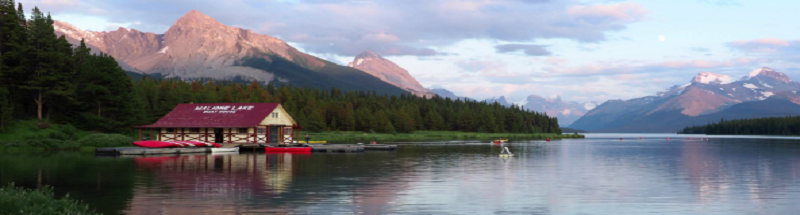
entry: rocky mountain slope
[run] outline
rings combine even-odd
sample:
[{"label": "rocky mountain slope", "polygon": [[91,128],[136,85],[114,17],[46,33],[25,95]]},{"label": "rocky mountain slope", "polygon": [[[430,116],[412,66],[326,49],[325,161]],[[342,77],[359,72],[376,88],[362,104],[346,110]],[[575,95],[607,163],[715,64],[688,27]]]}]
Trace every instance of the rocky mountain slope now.
[{"label": "rocky mountain slope", "polygon": [[200,78],[228,79],[239,78],[263,82],[278,81],[287,82],[302,86],[327,87],[337,87],[347,90],[374,90],[394,94],[402,94],[403,90],[380,80],[362,71],[341,66],[301,52],[280,39],[267,35],[257,34],[250,30],[227,26],[208,16],[194,10],[187,13],[179,19],[164,34],[159,34],[123,28],[108,32],[85,31],[64,22],[57,21],[54,25],[57,34],[66,36],[71,42],[76,43],[82,39],[94,50],[106,53],[124,63],[123,67],[128,67],[143,73],[159,73],[167,77],[177,77],[185,79]]},{"label": "rocky mountain slope", "polygon": [[408,71],[398,66],[397,64],[374,53],[369,51],[365,51],[354,58],[353,62],[349,62],[348,66],[362,70],[386,82],[406,90],[418,96],[431,97],[435,94],[430,89],[425,88],[410,75]]},{"label": "rocky mountain slope", "polygon": [[[569,127],[591,131],[624,132],[674,132],[683,127],[688,126],[709,123],[720,119],[712,117],[723,117],[727,119],[757,117],[778,116],[792,113],[793,106],[800,105],[800,97],[797,93],[800,89],[800,84],[793,81],[786,75],[765,67],[755,70],[737,79],[730,76],[706,72],[699,72],[687,85],[673,87],[664,92],[660,92],[653,96],[644,97],[625,101],[619,100],[607,101],[589,112],[574,123]],[[744,109],[757,111],[744,114],[740,109],[744,107],[749,107]],[[752,108],[759,105],[771,105],[764,108]]]}]

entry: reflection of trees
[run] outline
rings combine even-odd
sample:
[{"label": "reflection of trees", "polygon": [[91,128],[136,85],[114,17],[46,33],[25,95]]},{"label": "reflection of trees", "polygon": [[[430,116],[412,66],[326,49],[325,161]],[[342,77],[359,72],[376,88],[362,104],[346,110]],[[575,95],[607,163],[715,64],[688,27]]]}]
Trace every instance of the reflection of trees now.
[{"label": "reflection of trees", "polygon": [[49,152],[47,153],[32,153],[4,154],[0,155],[0,185],[14,182],[19,186],[34,188],[46,185],[53,186],[57,196],[63,196],[68,193],[72,198],[84,201],[99,212],[106,214],[115,214],[123,210],[128,202],[133,196],[133,188],[136,170],[129,159],[97,158],[93,156],[76,152]]},{"label": "reflection of trees", "polygon": [[[209,156],[201,155],[172,157],[136,158],[136,167],[153,173],[160,183],[135,187],[135,196],[127,213],[139,214],[144,213],[218,213],[241,212],[273,212],[286,213],[290,205],[305,204],[337,198],[351,198],[355,205],[365,211],[380,211],[375,205],[386,205],[396,194],[407,187],[390,179],[404,169],[396,167],[382,167],[384,162],[373,162],[380,159],[374,156],[393,156],[393,153],[339,154],[291,154],[281,153],[273,154],[253,153],[239,155]],[[168,189],[168,193],[163,193],[164,187]]]}]

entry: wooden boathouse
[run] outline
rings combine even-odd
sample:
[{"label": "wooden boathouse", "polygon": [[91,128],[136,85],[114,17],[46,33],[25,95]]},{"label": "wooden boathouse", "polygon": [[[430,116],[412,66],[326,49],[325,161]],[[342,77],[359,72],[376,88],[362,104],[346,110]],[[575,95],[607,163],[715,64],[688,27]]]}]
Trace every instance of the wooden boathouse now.
[{"label": "wooden boathouse", "polygon": [[295,140],[300,128],[297,124],[281,105],[277,103],[200,103],[196,104],[180,104],[154,124],[150,125],[138,126],[140,141],[142,137],[142,129],[149,129],[151,140],[166,141],[191,141],[212,142],[224,144],[288,144]]}]

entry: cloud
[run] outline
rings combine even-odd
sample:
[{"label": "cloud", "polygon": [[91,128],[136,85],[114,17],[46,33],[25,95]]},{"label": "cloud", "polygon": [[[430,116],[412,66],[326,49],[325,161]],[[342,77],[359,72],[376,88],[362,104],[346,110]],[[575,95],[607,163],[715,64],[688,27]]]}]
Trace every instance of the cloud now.
[{"label": "cloud", "polygon": [[[606,33],[625,29],[627,25],[645,20],[649,13],[642,4],[626,3],[588,4],[570,0],[521,0],[505,1],[483,0],[441,1],[412,1],[398,0],[376,1],[328,0],[264,1],[240,0],[217,1],[209,0],[187,1],[183,0],[143,1],[124,1],[82,0],[79,7],[68,7],[41,4],[44,11],[53,11],[57,20],[59,14],[94,14],[89,11],[101,11],[110,23],[127,23],[142,22],[138,30],[163,34],[183,13],[196,9],[217,19],[224,24],[252,29],[259,33],[272,35],[297,44],[306,50],[321,54],[333,54],[352,57],[365,50],[370,50],[385,56],[400,55],[416,55],[421,56],[442,55],[438,49],[468,39],[487,39],[513,43],[529,42],[537,39],[558,38],[584,42],[599,42],[607,40]],[[25,1],[34,4],[54,1],[54,0]],[[75,0],[55,0],[56,1],[75,2]]]},{"label": "cloud", "polygon": [[767,63],[771,61],[767,59],[749,58],[734,58],[728,60],[718,61],[696,60],[683,60],[667,61],[639,64],[631,64],[616,62],[605,62],[591,63],[576,67],[563,67],[555,66],[545,67],[544,70],[559,76],[602,76],[626,74],[640,74],[669,73],[673,76],[681,76],[678,74],[693,74],[702,70],[739,68],[737,69],[757,67],[760,64]]},{"label": "cloud", "polygon": [[459,68],[467,72],[486,72],[501,71],[505,71],[507,66],[505,62],[498,60],[488,60],[470,59],[468,60],[459,60],[455,61],[455,65]]},{"label": "cloud", "polygon": [[691,47],[690,50],[696,52],[700,52],[704,53],[706,52],[710,52],[710,49],[709,48],[699,47]]},{"label": "cloud", "polygon": [[504,53],[520,51],[521,49],[525,55],[532,56],[548,56],[553,54],[544,47],[548,46],[541,45],[521,44],[506,44],[502,45],[494,46],[498,53]]},{"label": "cloud", "polygon": [[584,5],[574,6],[568,9],[568,14],[578,17],[582,20],[597,23],[630,22],[642,21],[650,11],[644,10],[642,4],[638,4],[627,2],[624,3],[605,5]]},{"label": "cloud", "polygon": [[793,41],[789,41],[781,39],[771,38],[765,38],[749,41],[741,40],[732,42],[727,44],[730,47],[737,50],[749,53],[766,53],[789,52],[797,52],[800,48],[800,40]]}]

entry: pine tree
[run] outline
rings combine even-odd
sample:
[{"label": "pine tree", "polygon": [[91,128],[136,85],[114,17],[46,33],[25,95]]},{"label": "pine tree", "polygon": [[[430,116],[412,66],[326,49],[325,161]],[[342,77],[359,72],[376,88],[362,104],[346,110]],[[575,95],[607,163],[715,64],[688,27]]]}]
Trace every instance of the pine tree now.
[{"label": "pine tree", "polygon": [[356,130],[361,131],[368,132],[373,131],[373,117],[369,110],[365,108],[360,108],[355,111]]},{"label": "pine tree", "polygon": [[57,42],[52,24],[54,20],[48,15],[46,16],[35,7],[33,11],[32,18],[28,25],[28,45],[29,49],[25,52],[24,62],[26,69],[24,76],[24,82],[21,88],[30,92],[34,95],[34,101],[37,107],[37,118],[43,121],[43,110],[45,105],[49,100],[61,97],[67,97],[71,96],[68,88],[71,78],[69,73],[61,71],[60,64],[63,62],[57,49]]},{"label": "pine tree", "polygon": [[324,120],[321,113],[320,112],[316,110],[312,110],[312,112],[308,114],[308,118],[306,122],[306,129],[313,132],[320,132],[325,130],[326,126]]}]

